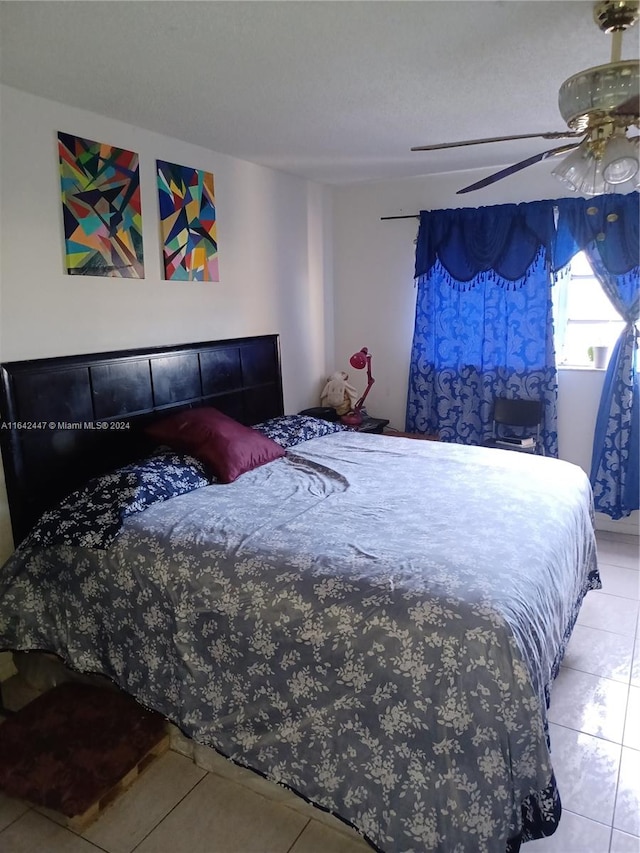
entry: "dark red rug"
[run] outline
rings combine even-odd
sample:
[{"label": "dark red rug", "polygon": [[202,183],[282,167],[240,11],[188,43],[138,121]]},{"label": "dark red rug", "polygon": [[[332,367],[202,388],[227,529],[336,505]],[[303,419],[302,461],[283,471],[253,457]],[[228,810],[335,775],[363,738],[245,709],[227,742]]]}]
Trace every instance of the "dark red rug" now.
[{"label": "dark red rug", "polygon": [[0,725],[0,789],[8,795],[54,810],[75,821],[77,827],[86,825],[98,815],[102,807],[129,784],[148,763],[168,746],[165,720],[161,715],[148,711],[123,692],[72,682],[62,684],[41,695]]}]

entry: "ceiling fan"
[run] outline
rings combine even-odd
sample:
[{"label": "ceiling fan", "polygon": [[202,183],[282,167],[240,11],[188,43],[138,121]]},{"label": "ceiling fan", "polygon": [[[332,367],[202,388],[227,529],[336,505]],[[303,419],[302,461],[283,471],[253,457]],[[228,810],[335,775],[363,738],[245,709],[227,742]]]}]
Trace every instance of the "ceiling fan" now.
[{"label": "ceiling fan", "polygon": [[622,34],[638,21],[639,0],[599,0],[594,7],[594,19],[601,30],[612,35],[611,62],[587,69],[572,76],[561,85],[558,98],[560,111],[570,130],[564,131],[525,134],[413,147],[410,151],[426,151],[512,140],[533,138],[578,140],[542,152],[510,166],[458,191],[462,194],[483,188],[541,161],[564,154],[569,155],[551,172],[573,190],[588,196],[621,189],[640,187],[639,135],[628,137],[627,132],[633,126],[640,128],[640,62],[636,60],[621,60]]}]

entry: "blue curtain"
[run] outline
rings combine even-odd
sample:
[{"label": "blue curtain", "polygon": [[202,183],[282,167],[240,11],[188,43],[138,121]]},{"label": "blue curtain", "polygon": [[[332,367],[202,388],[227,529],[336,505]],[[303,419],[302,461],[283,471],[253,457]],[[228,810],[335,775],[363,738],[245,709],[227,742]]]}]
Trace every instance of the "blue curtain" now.
[{"label": "blue curtain", "polygon": [[590,199],[575,198],[558,200],[557,237],[554,262],[557,268],[566,264],[577,251],[583,250],[587,254],[593,270],[611,301],[626,322],[626,326],[616,344],[607,370],[597,418],[593,447],[591,471],[595,508],[615,519],[623,518],[640,507],[639,458],[640,436],[640,384],[638,370],[638,321],[640,316],[639,235],[640,209],[638,192],[628,195],[605,195]]},{"label": "blue curtain", "polygon": [[555,235],[554,202],[545,202],[429,212],[421,211],[416,253],[417,304],[407,400],[406,430],[414,432],[439,432],[443,440],[477,445],[490,436],[492,400],[497,395],[543,399],[545,408],[542,438],[546,453],[557,457],[557,386],[551,305],[552,261]]}]

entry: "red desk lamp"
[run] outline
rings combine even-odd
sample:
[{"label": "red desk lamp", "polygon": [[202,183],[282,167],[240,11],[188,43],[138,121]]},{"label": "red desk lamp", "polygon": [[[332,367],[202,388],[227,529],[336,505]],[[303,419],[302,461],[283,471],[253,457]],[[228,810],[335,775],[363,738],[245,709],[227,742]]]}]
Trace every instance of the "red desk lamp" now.
[{"label": "red desk lamp", "polygon": [[360,425],[362,421],[361,409],[363,408],[364,402],[375,380],[372,376],[371,371],[371,366],[372,356],[364,346],[361,350],[353,354],[350,359],[350,365],[356,369],[363,369],[366,365],[367,371],[367,386],[364,393],[357,401],[352,411],[341,417],[341,422],[347,425],[356,426]]}]

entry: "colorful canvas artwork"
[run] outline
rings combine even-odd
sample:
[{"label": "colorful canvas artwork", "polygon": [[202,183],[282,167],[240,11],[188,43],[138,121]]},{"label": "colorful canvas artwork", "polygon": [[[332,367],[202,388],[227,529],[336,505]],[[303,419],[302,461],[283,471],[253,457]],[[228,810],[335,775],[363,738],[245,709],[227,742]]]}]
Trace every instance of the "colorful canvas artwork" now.
[{"label": "colorful canvas artwork", "polygon": [[218,252],[216,232],[216,213],[214,191],[214,177],[212,173],[157,160],[157,173],[165,279],[180,281],[219,281]]},{"label": "colorful canvas artwork", "polygon": [[133,278],[144,278],[141,207],[138,156],[133,152],[63,133],[58,133],[58,139],[66,256],[66,271],[72,275],[88,275]]}]

